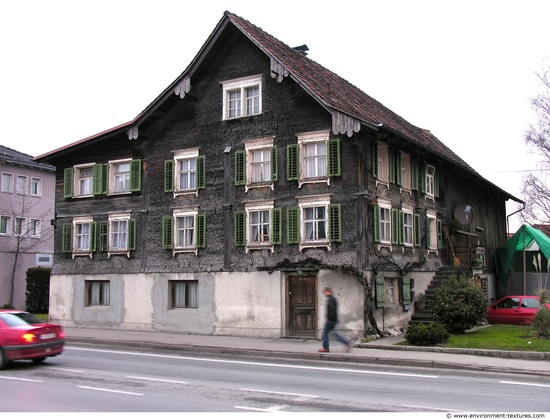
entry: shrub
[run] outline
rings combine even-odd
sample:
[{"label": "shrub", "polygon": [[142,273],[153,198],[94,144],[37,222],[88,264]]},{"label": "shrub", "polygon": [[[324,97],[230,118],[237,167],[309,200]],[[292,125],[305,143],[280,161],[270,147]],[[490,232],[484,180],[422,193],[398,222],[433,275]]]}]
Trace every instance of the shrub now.
[{"label": "shrub", "polygon": [[445,325],[448,332],[460,334],[484,321],[488,306],[488,302],[482,290],[477,286],[471,283],[469,278],[462,276],[460,277],[452,276],[435,290],[433,302],[433,316],[436,321]]},{"label": "shrub", "polygon": [[449,337],[449,334],[444,325],[433,321],[432,323],[413,323],[408,326],[405,334],[405,338],[410,344],[420,346],[431,346],[443,343],[447,341]]},{"label": "shrub", "polygon": [[542,305],[537,312],[534,318],[532,325],[535,330],[536,330],[538,335],[546,339],[550,338],[550,310],[547,309],[546,306]]}]

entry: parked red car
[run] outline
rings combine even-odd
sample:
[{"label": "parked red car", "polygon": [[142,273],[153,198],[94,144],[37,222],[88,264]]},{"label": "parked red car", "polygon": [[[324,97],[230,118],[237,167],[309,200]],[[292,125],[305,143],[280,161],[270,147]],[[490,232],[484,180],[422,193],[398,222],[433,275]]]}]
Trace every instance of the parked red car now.
[{"label": "parked red car", "polygon": [[[509,324],[524,325],[531,324],[536,314],[540,307],[540,301],[539,296],[517,295],[503,297],[488,307],[488,311],[486,317],[487,321],[492,324]],[[548,309],[550,309],[550,305],[547,301],[545,304]]]},{"label": "parked red car", "polygon": [[8,362],[19,360],[31,360],[36,363],[44,361],[46,357],[50,357],[58,355],[62,353],[64,346],[64,331],[60,325],[44,322],[28,312],[17,310],[10,310],[2,309],[0,312],[0,369],[5,368]]}]

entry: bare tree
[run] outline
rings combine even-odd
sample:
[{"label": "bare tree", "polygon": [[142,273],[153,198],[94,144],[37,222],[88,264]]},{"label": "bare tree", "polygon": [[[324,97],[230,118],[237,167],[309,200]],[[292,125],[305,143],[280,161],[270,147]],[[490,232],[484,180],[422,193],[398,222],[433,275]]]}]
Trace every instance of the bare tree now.
[{"label": "bare tree", "polygon": [[538,157],[537,166],[533,171],[523,177],[523,187],[522,191],[525,202],[525,208],[522,213],[522,217],[524,221],[532,223],[541,223],[545,224],[550,222],[550,60],[543,67],[542,72],[536,74],[540,82],[541,91],[537,96],[531,99],[531,104],[536,118],[536,122],[530,126],[525,135],[524,139],[527,146],[528,150]]}]

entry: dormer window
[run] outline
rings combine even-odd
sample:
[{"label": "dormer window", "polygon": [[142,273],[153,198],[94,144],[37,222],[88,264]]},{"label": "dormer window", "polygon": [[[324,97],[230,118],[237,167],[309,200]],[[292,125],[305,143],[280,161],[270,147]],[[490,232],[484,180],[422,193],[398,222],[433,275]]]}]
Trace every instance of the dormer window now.
[{"label": "dormer window", "polygon": [[262,113],[262,75],[253,76],[227,81],[221,83],[223,88],[223,114],[222,119],[225,120],[257,115]]}]

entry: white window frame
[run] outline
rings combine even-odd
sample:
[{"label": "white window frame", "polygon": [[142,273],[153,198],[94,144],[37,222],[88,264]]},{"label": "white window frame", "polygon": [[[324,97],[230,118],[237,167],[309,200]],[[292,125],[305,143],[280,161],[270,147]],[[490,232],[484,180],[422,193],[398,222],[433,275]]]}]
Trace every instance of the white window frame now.
[{"label": "white window frame", "polygon": [[28,176],[24,175],[20,175],[18,174],[16,178],[16,193],[19,195],[28,195]]},{"label": "white window frame", "polygon": [[401,190],[411,193],[412,189],[412,179],[411,162],[411,158],[410,154],[405,153],[401,152],[401,165],[402,181]]},{"label": "white window frame", "polygon": [[381,142],[377,142],[378,151],[377,155],[378,159],[378,176],[376,181],[377,185],[380,183],[387,186],[389,185],[390,178],[389,175],[389,147],[387,143]]},{"label": "white window frame", "polygon": [[199,301],[198,297],[199,289],[199,281],[192,279],[185,279],[169,280],[170,304],[170,309],[187,310],[197,310],[199,307]]},{"label": "white window frame", "polygon": [[5,230],[3,233],[0,229],[0,236],[11,236],[12,232],[12,218],[11,216],[1,215],[0,218],[0,224],[2,219],[6,220],[4,222]]},{"label": "white window frame", "polygon": [[[403,246],[408,247],[414,247],[414,208],[404,205],[403,205],[402,209],[403,215],[403,227],[402,225],[403,230],[402,235],[403,233]],[[406,222],[410,220],[410,223]]]},{"label": "white window frame", "polygon": [[[307,183],[325,183],[330,186],[330,178],[327,173],[328,167],[328,143],[330,135],[330,131],[323,130],[323,131],[310,132],[297,134],[299,149],[299,170],[300,174],[299,179],[299,187]],[[306,149],[320,144],[324,144],[325,151],[325,155],[313,154],[315,155],[306,156]],[[308,161],[315,161],[316,172],[314,176],[310,176],[308,173]],[[321,169],[319,174],[319,163],[323,161],[324,159],[324,168]]]},{"label": "white window frame", "polygon": [[427,210],[426,216],[427,220],[430,224],[430,246],[428,249],[429,252],[438,252],[438,242],[437,219],[437,215],[435,211],[431,210]]},{"label": "white window frame", "polygon": [[[196,223],[198,212],[198,207],[174,209],[173,214],[174,219],[173,222],[173,235],[174,233],[173,241],[174,245],[173,250],[173,254],[179,253],[192,252],[198,255],[198,250],[196,245],[197,237],[197,227]],[[192,243],[190,244],[182,245],[178,239],[178,234],[179,230],[178,225],[178,219],[183,219],[188,217],[192,218],[193,222],[192,233]]]},{"label": "white window frame", "polygon": [[[274,200],[267,200],[265,201],[257,201],[249,203],[245,203],[246,221],[246,244],[245,251],[247,254],[250,249],[269,249],[272,253],[274,252],[273,235],[272,214],[274,207]],[[266,211],[268,212],[268,218],[267,222],[269,231],[267,240],[261,240],[253,241],[253,227],[256,226],[265,225],[266,222],[254,224],[251,223],[252,213],[256,213]]]},{"label": "white window frame", "polygon": [[37,197],[41,197],[42,195],[42,179],[40,178],[35,177],[31,177],[31,196]]},{"label": "white window frame", "polygon": [[[246,177],[245,192],[252,188],[270,187],[273,191],[274,187],[274,182],[272,178],[271,152],[274,140],[272,136],[265,138],[243,141],[246,153]],[[262,169],[268,173],[269,179],[265,180],[256,180],[253,176],[255,165],[261,166]],[[260,163],[253,161],[253,155],[258,152],[266,153],[270,160],[264,160]]]},{"label": "white window frame", "polygon": [[[174,158],[174,197],[179,195],[190,194],[194,194],[198,197],[197,178],[197,161],[199,154],[200,149],[198,147],[187,149],[177,150],[173,152]],[[187,160],[191,161],[194,160],[194,164],[195,166],[194,171],[186,171],[186,173],[191,176],[194,172],[194,183],[193,187],[182,187],[181,180],[180,163]]]},{"label": "white window frame", "polygon": [[[315,195],[317,196],[302,197],[298,198],[298,204],[300,211],[300,251],[305,248],[324,247],[330,250],[331,246],[329,239],[330,229],[328,215],[331,195]],[[324,223],[324,227],[325,237],[320,239],[316,238],[309,240],[307,238],[307,226],[312,223],[315,225],[319,225],[320,223]],[[318,208],[322,207],[324,208],[324,220],[315,218],[310,221],[305,219],[305,214],[307,209]]]},{"label": "white window frame", "polygon": [[[131,163],[131,159],[122,159],[118,160],[108,161],[108,194],[112,195],[115,194],[130,194]],[[128,170],[120,173],[117,169],[123,165],[128,165]],[[117,186],[120,184],[119,179],[123,180],[122,184],[125,186],[121,189],[117,189]]]},{"label": "white window frame", "polygon": [[24,217],[15,217],[14,220],[14,233],[15,237],[21,237],[25,236],[26,232],[26,218]]},{"label": "white window frame", "polygon": [[29,234],[31,238],[40,238],[41,234],[41,223],[40,219],[32,218],[30,218],[29,227]]},{"label": "white window frame", "polygon": [[1,185],[1,192],[8,193],[13,193],[14,185],[14,177],[13,173],[6,172],[2,172]]},{"label": "white window frame", "polygon": [[[73,197],[88,197],[93,196],[93,167],[95,163],[90,163],[83,165],[77,165],[73,167],[74,171],[73,192]],[[81,186],[81,172],[86,169],[90,169],[90,175],[85,177],[87,184],[89,181],[89,193],[82,193]]]},{"label": "white window frame", "polygon": [[399,297],[399,285],[398,278],[390,277],[385,277],[385,303],[388,305],[398,305],[400,300]]},{"label": "white window frame", "polygon": [[[92,255],[91,243],[92,237],[91,238],[92,231],[91,224],[93,221],[93,217],[74,217],[73,220],[73,236],[72,240],[73,244],[73,257],[76,255],[88,255],[91,259]],[[83,234],[79,233],[79,226],[83,226],[88,224],[88,240],[87,247],[78,247],[81,242],[80,238]]]},{"label": "white window frame", "polygon": [[[261,74],[252,76],[231,80],[221,82],[223,93],[222,119],[223,120],[235,119],[262,114],[263,78]],[[258,111],[249,111],[248,103],[247,92],[254,88],[258,88]],[[230,103],[231,103],[230,97],[232,93],[240,93],[240,98],[237,108],[231,107]],[[233,109],[237,109],[236,114],[231,116],[230,113]]]},{"label": "white window frame", "polygon": [[426,168],[425,172],[426,196],[433,199],[435,196],[435,173],[436,169],[435,166],[431,165],[427,165]]},{"label": "white window frame", "polygon": [[[130,251],[128,248],[128,229],[129,221],[131,217],[131,213],[113,213],[109,214],[108,223],[108,256],[115,254],[125,254],[130,258]],[[124,247],[121,246],[115,247],[115,242],[120,242],[121,237],[118,236],[121,236],[125,238],[124,243]],[[113,226],[116,224],[119,225],[125,225],[125,230],[115,230]]]},{"label": "white window frame", "polygon": [[379,199],[378,204],[380,208],[380,223],[379,227],[380,235],[380,245],[386,247],[391,247],[392,243],[392,206],[390,201],[383,200]]}]

